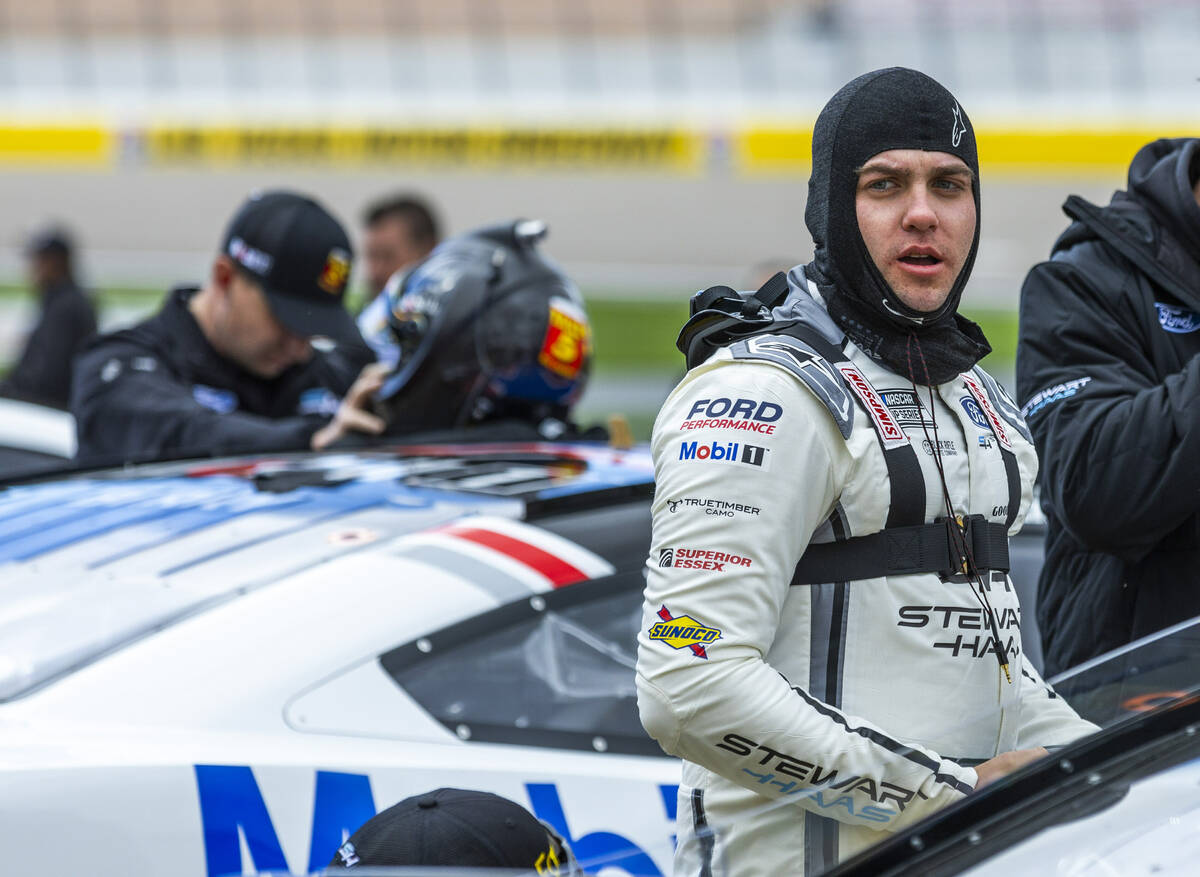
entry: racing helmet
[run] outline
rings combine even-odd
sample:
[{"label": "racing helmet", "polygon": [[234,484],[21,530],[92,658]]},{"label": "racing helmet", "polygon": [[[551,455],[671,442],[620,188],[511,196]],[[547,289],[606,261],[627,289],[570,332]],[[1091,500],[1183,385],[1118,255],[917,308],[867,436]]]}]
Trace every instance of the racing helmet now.
[{"label": "racing helmet", "polygon": [[377,395],[377,410],[388,422],[388,434],[461,427],[491,419],[518,418],[537,424],[549,419],[564,421],[583,391],[590,371],[593,338],[581,295],[574,283],[540,252],[538,245],[548,232],[544,221],[518,220],[479,229],[447,240],[410,270],[393,275],[384,291],[388,315],[388,330],[398,351],[397,365]]}]

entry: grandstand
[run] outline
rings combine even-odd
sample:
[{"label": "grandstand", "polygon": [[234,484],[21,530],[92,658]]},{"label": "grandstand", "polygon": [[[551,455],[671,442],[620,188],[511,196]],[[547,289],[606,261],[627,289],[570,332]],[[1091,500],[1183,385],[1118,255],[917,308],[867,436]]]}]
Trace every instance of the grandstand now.
[{"label": "grandstand", "polygon": [[1200,126],[1200,70],[1194,49],[1200,30],[1200,6],[1178,0],[1003,0],[991,3],[909,0],[222,0],[0,0],[0,277],[10,282],[19,276],[21,231],[45,216],[72,219],[88,246],[85,265],[94,284],[144,286],[197,276],[227,207],[255,185],[286,184],[313,190],[351,221],[366,200],[385,188],[412,186],[441,201],[453,230],[516,213],[544,216],[553,224],[554,250],[589,289],[599,293],[679,295],[713,281],[737,282],[764,257],[807,255],[802,215],[809,131],[815,111],[841,82],[872,67],[903,63],[926,70],[963,96],[979,131],[986,186],[984,244],[972,294],[998,307],[1011,306],[1024,268],[1043,255],[1063,220],[1056,207],[1070,190],[1101,200],[1122,180],[1124,165],[1138,145],[1156,135],[1194,133]]},{"label": "grandstand", "polygon": [[810,110],[853,73],[892,62],[918,67],[1000,110],[1142,115],[1195,104],[1195,41],[1200,32],[1200,7],[1180,0],[1024,0],[978,3],[925,0],[341,0],[216,0],[202,4],[181,0],[0,0],[0,105],[10,113],[77,112],[81,107],[139,117],[154,112],[270,114],[281,117],[348,112],[379,116],[399,110],[427,117],[498,113],[527,116],[576,110],[581,115],[717,118],[726,112]]}]

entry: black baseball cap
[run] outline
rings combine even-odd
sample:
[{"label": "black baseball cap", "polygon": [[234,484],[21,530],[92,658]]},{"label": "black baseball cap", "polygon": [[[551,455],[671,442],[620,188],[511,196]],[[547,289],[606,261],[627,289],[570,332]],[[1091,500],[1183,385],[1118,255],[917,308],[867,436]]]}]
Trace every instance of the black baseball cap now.
[{"label": "black baseball cap", "polygon": [[42,255],[55,255],[65,257],[69,257],[73,248],[71,236],[63,226],[51,225],[39,229],[28,238],[24,251],[27,257]]},{"label": "black baseball cap", "polygon": [[229,222],[221,248],[240,270],[262,287],[273,315],[287,328],[300,337],[325,336],[341,344],[364,345],[354,321],[344,307],[344,298],[354,256],[347,234],[339,222],[317,202],[299,193],[278,190],[252,194]]},{"label": "black baseball cap", "polygon": [[515,869],[558,875],[580,874],[563,840],[521,806],[501,796],[482,791],[443,788],[404,799],[366,822],[340,847],[330,864],[329,869],[376,868],[411,866],[446,866]]}]

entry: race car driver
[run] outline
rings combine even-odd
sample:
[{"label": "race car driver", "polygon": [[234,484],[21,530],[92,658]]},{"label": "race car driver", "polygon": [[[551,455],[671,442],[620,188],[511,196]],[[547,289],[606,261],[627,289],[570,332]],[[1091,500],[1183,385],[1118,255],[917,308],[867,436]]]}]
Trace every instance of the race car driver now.
[{"label": "race car driver", "polygon": [[890,67],[848,82],[827,104],[816,122],[806,218],[816,257],[747,296],[719,286],[697,295],[679,342],[690,369],[658,414],[652,440],[657,482],[636,681],[642,722],[667,752],[685,759],[678,803],[676,874],[816,874],[880,838],[970,794],[974,789],[1094,729],[1057,696],[1021,654],[1020,608],[1007,574],[1007,535],[1022,526],[1038,462],[1016,407],[976,362],[990,350],[979,328],[955,313],[979,244],[979,189],[975,138],[969,119],[945,87],[917,71]]},{"label": "race car driver", "polygon": [[445,241],[413,269],[393,275],[381,297],[386,301],[389,320],[381,335],[366,338],[373,348],[394,347],[399,364],[380,387],[374,407],[387,423],[387,435],[422,435],[423,439],[526,440],[571,438],[604,439],[604,430],[581,430],[569,416],[586,386],[592,358],[592,331],[578,287],[539,249],[548,229],[540,220],[516,220],[471,231]]},{"label": "race car driver", "polygon": [[[381,384],[382,372],[368,367],[373,358],[342,304],[353,258],[347,234],[337,220],[312,199],[288,191],[272,191],[249,197],[230,222],[204,288],[172,289],[159,313],[139,325],[97,338],[76,360],[71,407],[77,421],[78,457],[95,462],[220,453],[291,450],[326,447],[350,431],[379,432],[384,424],[365,409],[369,395]],[[325,339],[318,347],[311,342],[315,336]]]}]

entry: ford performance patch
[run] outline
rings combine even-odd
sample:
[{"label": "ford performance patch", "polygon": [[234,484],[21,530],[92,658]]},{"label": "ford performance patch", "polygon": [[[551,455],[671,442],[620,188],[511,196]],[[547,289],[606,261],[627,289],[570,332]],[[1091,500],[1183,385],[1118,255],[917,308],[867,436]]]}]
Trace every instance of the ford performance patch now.
[{"label": "ford performance patch", "polygon": [[699,399],[692,406],[687,418],[680,425],[680,430],[699,429],[713,429],[746,430],[768,435],[773,434],[776,428],[776,423],[783,414],[782,406],[773,402],[742,398],[734,399],[722,397],[711,399]]}]

